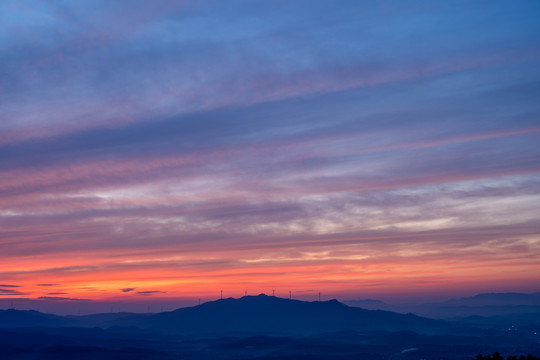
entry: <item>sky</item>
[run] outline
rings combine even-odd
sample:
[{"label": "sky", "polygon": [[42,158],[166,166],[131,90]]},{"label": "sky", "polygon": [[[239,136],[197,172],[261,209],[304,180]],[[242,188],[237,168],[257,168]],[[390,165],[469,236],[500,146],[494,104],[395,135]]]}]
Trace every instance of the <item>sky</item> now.
[{"label": "sky", "polygon": [[104,0],[50,1],[5,0],[0,3],[0,307],[33,308],[59,312],[70,306],[97,312],[119,304],[164,304],[168,307],[227,296],[263,293],[308,300],[323,299],[428,299],[467,296],[482,292],[540,292],[540,3],[536,1],[182,1]]}]

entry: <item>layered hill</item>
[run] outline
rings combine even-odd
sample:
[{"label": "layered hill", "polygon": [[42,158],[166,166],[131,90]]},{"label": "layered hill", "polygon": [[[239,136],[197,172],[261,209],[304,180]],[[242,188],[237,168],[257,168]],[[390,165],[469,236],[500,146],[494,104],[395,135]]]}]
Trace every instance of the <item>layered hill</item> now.
[{"label": "layered hill", "polygon": [[386,311],[373,311],[347,306],[335,300],[320,302],[308,302],[261,295],[255,296],[246,296],[239,299],[230,298],[206,303],[198,306],[183,308],[171,312],[167,312],[151,315],[135,315],[122,318],[106,323],[106,326],[132,326],[163,332],[184,335],[227,333],[290,334],[298,334],[305,335],[319,333],[351,330],[358,331],[386,331],[409,330],[421,332],[431,332],[440,330],[448,326],[445,322],[433,320],[410,314],[399,314]]},{"label": "layered hill", "polygon": [[79,326],[83,325],[83,323],[77,320],[51,314],[47,314],[32,310],[19,310],[10,309],[6,310],[0,310],[0,328],[10,328],[33,327],[52,327]]}]

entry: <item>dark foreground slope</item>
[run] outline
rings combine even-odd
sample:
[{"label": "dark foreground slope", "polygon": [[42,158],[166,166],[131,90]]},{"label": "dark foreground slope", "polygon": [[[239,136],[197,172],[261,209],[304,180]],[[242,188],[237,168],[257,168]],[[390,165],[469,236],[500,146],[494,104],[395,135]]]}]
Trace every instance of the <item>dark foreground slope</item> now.
[{"label": "dark foreground slope", "polygon": [[405,331],[378,333],[342,332],[308,336],[223,336],[192,338],[188,337],[174,337],[148,333],[124,333],[113,330],[62,328],[21,328],[0,331],[0,359],[19,360],[110,360],[144,360],[211,360],[240,360],[244,359],[259,360],[355,360],[362,359],[391,360],[425,359],[472,360],[479,354],[490,354],[496,351],[504,355],[538,354],[538,348],[531,339],[520,337],[509,337],[503,333],[482,337],[442,335],[423,335]]}]

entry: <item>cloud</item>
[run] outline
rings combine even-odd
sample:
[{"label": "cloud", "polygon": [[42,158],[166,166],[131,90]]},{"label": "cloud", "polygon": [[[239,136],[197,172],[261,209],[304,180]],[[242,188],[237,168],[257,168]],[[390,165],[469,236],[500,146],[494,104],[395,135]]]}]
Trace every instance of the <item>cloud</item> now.
[{"label": "cloud", "polygon": [[136,289],[137,288],[125,288],[121,289],[121,291],[127,293],[125,292],[130,292]]},{"label": "cloud", "polygon": [[[524,25],[507,24],[491,34],[479,33],[472,36],[465,30],[476,27],[478,19],[500,19],[502,9],[515,11],[515,7],[497,6],[487,13],[480,7],[469,6],[470,18],[460,15],[460,5],[428,8],[420,3],[415,11],[390,9],[383,5],[366,6],[352,3],[329,7],[322,4],[308,12],[296,5],[286,6],[284,11],[259,5],[246,10],[244,4],[238,3],[229,6],[197,6],[198,15],[181,11],[152,11],[152,16],[135,15],[137,27],[119,25],[115,13],[134,12],[121,6],[106,10],[108,16],[102,17],[104,6],[67,6],[65,11],[42,10],[51,20],[39,25],[26,25],[24,32],[14,24],[7,25],[2,40],[4,45],[16,46],[17,51],[2,60],[12,91],[10,99],[14,119],[24,118],[32,124],[39,123],[42,116],[49,118],[50,126],[27,127],[14,121],[10,124],[14,129],[7,141],[17,137],[54,136],[66,131],[75,132],[94,126],[109,127],[138,119],[141,113],[154,117],[164,113],[223,107],[280,98],[300,97],[311,93],[335,91],[372,82],[374,78],[403,79],[403,73],[418,74],[424,69],[454,67],[473,58],[508,57],[507,46],[512,45],[521,49],[536,45],[534,27],[527,15],[515,22]],[[31,31],[49,34],[46,41],[37,46]],[[54,84],[47,92],[36,94],[30,90],[48,82]],[[399,37],[382,26],[390,22]],[[30,66],[36,75],[30,79],[24,76]],[[392,14],[401,11],[407,16],[397,20]],[[234,13],[229,10],[241,5],[244,11]],[[425,19],[438,18],[437,27]],[[415,43],[415,52],[403,44]],[[95,21],[96,13],[100,14],[99,27]],[[62,30],[66,26],[73,30],[68,33]],[[319,20],[322,15],[327,19],[323,24]],[[451,14],[446,19],[440,12]],[[65,16],[66,12],[79,16]],[[17,16],[20,22],[27,18]],[[252,18],[260,19],[255,25]]]},{"label": "cloud", "polygon": [[14,285],[4,284],[0,284],[0,287],[21,287],[18,285]]},{"label": "cloud", "polygon": [[69,298],[65,297],[47,296],[42,296],[37,298],[38,300],[55,301],[64,301],[83,302],[87,302],[92,301],[94,300],[88,299]]},{"label": "cloud", "polygon": [[7,289],[1,289],[0,287],[0,295],[4,295],[8,296],[13,295],[28,295],[25,293],[21,292],[17,290]]},{"label": "cloud", "polygon": [[47,287],[60,285],[58,284],[50,284],[44,283],[46,284],[36,284],[36,286]]},{"label": "cloud", "polygon": [[139,295],[145,295],[143,296],[156,294],[163,293],[168,293],[165,291],[140,291],[135,293]]}]

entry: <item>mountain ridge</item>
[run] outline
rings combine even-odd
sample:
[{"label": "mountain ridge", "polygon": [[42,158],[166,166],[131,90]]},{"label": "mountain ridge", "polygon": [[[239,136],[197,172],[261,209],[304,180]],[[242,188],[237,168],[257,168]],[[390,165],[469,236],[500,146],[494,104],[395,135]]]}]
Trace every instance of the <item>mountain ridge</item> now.
[{"label": "mountain ridge", "polygon": [[70,326],[132,329],[136,328],[175,335],[232,334],[245,334],[249,333],[268,334],[306,335],[320,333],[351,330],[356,331],[392,331],[407,330],[425,332],[430,332],[445,328],[448,324],[442,321],[425,318],[411,314],[399,314],[387,311],[365,309],[350,307],[336,300],[307,302],[299,300],[287,299],[262,294],[255,296],[246,296],[239,298],[228,298],[204,303],[196,306],[180,308],[172,311],[153,314],[99,314],[91,316],[61,316],[40,313],[35,311],[9,310],[0,311],[0,328],[41,326],[54,327]]},{"label": "mountain ridge", "polygon": [[400,314],[378,310],[374,311],[350,307],[336,300],[307,302],[298,300],[286,299],[261,294],[257,296],[245,296],[238,299],[230,298],[217,300],[192,307],[181,308],[173,311],[151,315],[135,315],[110,322],[109,326],[139,326],[153,330],[182,335],[228,333],[294,334],[301,335],[348,330],[382,330],[386,331],[403,330],[430,331],[445,327],[446,323],[436,320],[424,318],[411,314]]},{"label": "mountain ridge", "polygon": [[489,316],[520,314],[540,312],[540,292],[528,293],[522,293],[508,292],[506,293],[482,293],[471,296],[452,299],[437,302],[415,303],[389,304],[376,300],[346,300],[343,302],[350,306],[366,308],[373,310],[385,310],[400,313],[412,313],[429,318],[442,319],[449,319],[457,317],[463,317],[476,315]]}]

